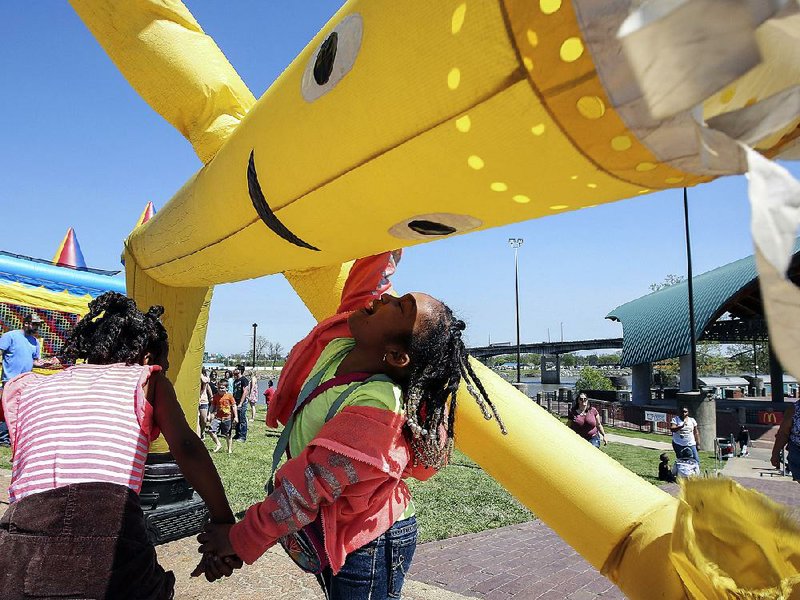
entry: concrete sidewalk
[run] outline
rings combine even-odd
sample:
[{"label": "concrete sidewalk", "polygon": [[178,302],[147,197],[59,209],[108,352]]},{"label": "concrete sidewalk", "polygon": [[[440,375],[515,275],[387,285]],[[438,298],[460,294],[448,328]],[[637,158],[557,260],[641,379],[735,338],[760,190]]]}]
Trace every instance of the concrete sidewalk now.
[{"label": "concrete sidewalk", "polygon": [[[618,443],[657,450],[664,451],[672,451],[673,449],[670,441],[664,442],[643,438],[631,437],[617,434],[607,433],[606,438],[608,442]],[[664,435],[665,439],[670,439],[670,438]]]}]

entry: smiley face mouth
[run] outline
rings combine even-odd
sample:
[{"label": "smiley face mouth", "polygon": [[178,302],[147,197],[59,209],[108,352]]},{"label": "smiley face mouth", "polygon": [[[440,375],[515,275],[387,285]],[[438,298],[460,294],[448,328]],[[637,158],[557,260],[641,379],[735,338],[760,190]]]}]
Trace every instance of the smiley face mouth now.
[{"label": "smiley face mouth", "polygon": [[299,247],[315,251],[320,251],[318,248],[306,242],[297,236],[280,221],[271,208],[264,195],[259,182],[254,160],[254,151],[251,151],[248,164],[247,176],[248,184],[248,189],[251,201],[258,215],[271,231],[286,241]]}]

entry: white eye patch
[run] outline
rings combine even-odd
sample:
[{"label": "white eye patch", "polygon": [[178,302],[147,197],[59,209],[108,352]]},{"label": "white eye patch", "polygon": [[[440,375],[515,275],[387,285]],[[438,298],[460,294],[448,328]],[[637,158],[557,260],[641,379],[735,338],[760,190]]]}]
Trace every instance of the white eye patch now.
[{"label": "white eye patch", "polygon": [[308,102],[313,102],[333,89],[353,67],[360,49],[363,31],[363,21],[361,15],[357,13],[352,13],[344,18],[325,39],[312,56],[305,68],[301,82],[301,92],[304,99]]}]

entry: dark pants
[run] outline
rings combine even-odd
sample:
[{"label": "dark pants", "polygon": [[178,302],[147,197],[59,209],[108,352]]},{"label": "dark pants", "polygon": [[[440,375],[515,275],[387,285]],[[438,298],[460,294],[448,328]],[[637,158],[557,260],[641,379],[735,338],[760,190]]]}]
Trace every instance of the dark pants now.
[{"label": "dark pants", "polygon": [[334,576],[330,568],[326,569],[321,577],[327,600],[376,600],[388,598],[400,598],[405,576],[411,565],[417,542],[417,525],[415,516],[395,523],[390,529],[375,540],[348,555],[342,569]]},{"label": "dark pants", "polygon": [[10,446],[10,440],[8,428],[6,421],[0,421],[0,446]]},{"label": "dark pants", "polygon": [[239,439],[242,441],[246,441],[248,430],[248,401],[243,401],[241,406],[235,410],[238,410],[239,421],[236,427],[236,433],[233,439]]},{"label": "dark pants", "polygon": [[82,483],[30,495],[10,505],[0,521],[0,598],[7,600],[61,597],[76,599],[164,600],[172,598],[175,578],[171,572],[165,572],[157,562],[154,548],[147,538],[144,519],[137,495],[127,487],[106,483]]}]

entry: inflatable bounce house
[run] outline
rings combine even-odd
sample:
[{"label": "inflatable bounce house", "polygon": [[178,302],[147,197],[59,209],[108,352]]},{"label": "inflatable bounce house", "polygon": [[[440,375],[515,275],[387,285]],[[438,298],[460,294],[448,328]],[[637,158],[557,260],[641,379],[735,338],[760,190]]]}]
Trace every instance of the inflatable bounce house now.
[{"label": "inflatable bounce house", "polygon": [[88,310],[88,303],[94,298],[109,290],[125,293],[125,281],[115,276],[120,272],[87,268],[77,237],[73,229],[69,228],[52,261],[37,259],[0,251],[0,332],[22,328],[22,320],[34,310],[44,321],[39,332],[41,339],[43,356],[51,356],[58,353],[75,324]]},{"label": "inflatable bounce house", "polygon": [[[195,415],[199,372],[213,285],[283,272],[317,320],[333,314],[352,260],[383,251],[673,188],[695,186],[724,175],[748,172],[753,216],[752,228],[773,344],[786,369],[800,375],[800,292],[784,278],[800,215],[800,184],[771,159],[800,157],[800,17],[797,0],[466,0],[349,0],[258,101],[180,0],[70,0],[74,9],[136,91],[189,141],[204,164],[157,215],[129,235],[124,250],[128,293],[142,306],[163,304],[171,342],[171,375],[187,415]],[[458,403],[458,446],[632,598],[798,597],[800,586],[800,532],[775,504],[726,480],[705,480],[686,486],[679,500],[652,486],[574,436],[554,418],[487,369],[474,365],[509,425],[504,437],[470,400]],[[214,229],[200,226],[210,213],[217,216]]]}]

